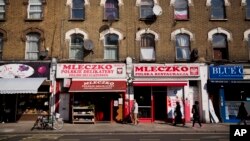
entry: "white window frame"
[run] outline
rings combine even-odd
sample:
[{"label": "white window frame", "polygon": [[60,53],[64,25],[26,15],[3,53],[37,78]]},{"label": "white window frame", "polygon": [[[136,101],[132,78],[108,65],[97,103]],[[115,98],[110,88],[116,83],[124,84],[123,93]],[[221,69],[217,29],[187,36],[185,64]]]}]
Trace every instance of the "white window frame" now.
[{"label": "white window frame", "polygon": [[[71,38],[69,44],[69,59],[76,60],[83,60],[84,49],[82,48],[84,48],[84,44],[83,45],[84,42],[84,36],[81,34],[74,33],[74,34],[72,34],[71,33],[71,37],[69,38]],[[75,34],[80,36],[79,35],[83,38],[81,38],[83,42],[83,43],[78,45],[73,45],[72,43],[72,35],[73,35]],[[72,50],[77,50],[81,52],[81,56],[79,58],[74,51]],[[72,53],[74,52],[74,54]]]},{"label": "white window frame", "polygon": [[[39,0],[40,2],[35,3],[31,3],[31,0],[29,0],[28,9],[27,8],[28,12],[27,10],[28,14],[28,19],[42,19],[43,15],[43,4],[41,0]],[[33,6],[40,6],[41,9],[39,10],[31,10],[32,5]],[[40,14],[40,17],[36,17],[38,18],[34,17],[32,17],[30,16],[34,13]]]},{"label": "white window frame", "polygon": [[[104,38],[105,38],[104,41],[104,60],[114,60],[114,61],[118,60],[119,57],[118,56],[119,50],[118,52],[119,46],[119,35],[115,34],[117,37],[118,35],[117,41],[117,45],[110,45],[106,43],[106,36],[110,35],[108,34],[106,34]],[[115,52],[114,56],[107,55],[107,51],[106,53],[107,50],[113,50]]]},{"label": "white window frame", "polygon": [[6,19],[5,18],[5,14],[6,10],[5,12],[6,5],[5,0],[2,0],[2,3],[0,3],[0,7],[3,7],[1,8],[0,9],[0,20]]},{"label": "white window frame", "polygon": [[[141,44],[140,42],[140,61],[144,62],[145,61],[155,61],[156,59],[156,48],[155,50],[156,46],[155,46],[156,44],[155,39],[155,35],[151,33],[144,33],[140,35],[143,36],[143,34],[150,34],[154,35],[154,46],[141,46]],[[142,38],[143,37],[139,37],[141,38],[140,41],[141,42]]]},{"label": "white window frame", "polygon": [[[149,8],[149,6],[152,6],[150,5],[144,5],[140,3],[139,11],[140,13],[139,12],[140,16],[139,14],[140,17],[138,17],[142,20],[153,20],[154,16],[153,10],[154,0],[152,0],[153,4],[152,7]],[[144,17],[144,14],[143,16],[142,11],[143,9],[152,10],[151,13],[153,14],[149,15],[145,15],[147,16],[151,16],[151,18]]]},{"label": "white window frame", "polygon": [[215,28],[209,31],[208,34],[208,41],[212,41],[213,37],[213,34],[218,33],[222,33],[226,35],[227,36],[227,40],[230,41],[232,40],[232,33],[228,32],[227,30],[220,27],[216,27],[218,28]]},{"label": "white window frame", "polygon": [[[186,17],[184,18],[178,18],[175,16],[179,14],[176,13],[179,13],[180,15],[180,11],[176,9],[178,8],[175,7],[175,2],[174,5],[174,16],[175,20],[188,20],[189,18],[189,4],[188,0],[186,0],[187,4],[187,8],[184,10],[183,8],[182,12],[185,11],[186,13]],[[176,1],[177,0],[173,1],[176,2]]]},{"label": "white window frame", "polygon": [[[74,18],[73,15],[73,0],[69,0],[72,1],[68,3],[70,6],[70,15],[71,13],[70,17],[71,19],[75,19],[78,20],[76,19],[80,20],[84,20],[85,19],[85,15],[86,13],[85,14],[86,11],[84,6],[87,5],[86,2],[87,1],[89,0],[83,0],[83,7],[81,8],[83,12],[83,17],[81,18]],[[78,9],[80,9],[79,7]]]},{"label": "white window frame", "polygon": [[[120,15],[119,11],[119,7],[118,8],[117,6],[117,11],[114,13],[118,15],[114,16],[114,19],[108,19],[108,16],[106,16],[106,8],[107,10],[106,5],[106,0],[105,1],[103,8],[104,6],[103,11],[104,9],[103,14],[104,12],[103,16],[104,14],[104,19],[107,20],[118,20],[119,18],[119,13]],[[118,6],[119,6],[119,1],[117,1],[118,3],[117,2]],[[114,9],[116,8],[111,8]]]},{"label": "white window frame", "polygon": [[[39,55],[40,41],[41,35],[40,35],[37,33],[30,33],[26,35],[26,44],[25,55],[25,59],[28,60],[37,60],[39,59]],[[35,47],[32,46],[31,48],[30,44],[31,42],[35,43],[37,48],[33,49],[30,49]],[[35,37],[36,35],[37,40],[31,40],[30,37]],[[38,54],[34,56],[33,56],[30,54]]]},{"label": "white window frame", "polygon": [[[190,56],[191,50],[190,52],[191,46],[190,48],[191,44],[190,37],[188,34],[182,33],[180,33],[175,36],[177,36],[181,34],[186,35],[184,36],[188,36],[189,40],[188,42],[188,46],[177,46],[177,42],[175,45],[176,53],[176,60],[179,61],[189,61],[190,60]],[[180,57],[178,56],[178,52],[179,48],[182,52],[182,54],[186,54],[186,56],[184,57]],[[176,37],[176,43],[178,39]],[[186,53],[183,53],[183,49],[185,52]]]}]

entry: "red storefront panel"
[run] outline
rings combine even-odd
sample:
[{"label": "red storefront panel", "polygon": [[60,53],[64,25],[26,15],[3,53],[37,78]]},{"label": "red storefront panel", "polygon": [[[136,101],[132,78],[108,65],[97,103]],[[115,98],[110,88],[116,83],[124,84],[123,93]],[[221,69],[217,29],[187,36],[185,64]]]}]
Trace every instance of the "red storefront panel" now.
[{"label": "red storefront panel", "polygon": [[126,81],[122,80],[72,80],[71,86],[70,87],[69,92],[103,92],[125,92],[126,90]]}]

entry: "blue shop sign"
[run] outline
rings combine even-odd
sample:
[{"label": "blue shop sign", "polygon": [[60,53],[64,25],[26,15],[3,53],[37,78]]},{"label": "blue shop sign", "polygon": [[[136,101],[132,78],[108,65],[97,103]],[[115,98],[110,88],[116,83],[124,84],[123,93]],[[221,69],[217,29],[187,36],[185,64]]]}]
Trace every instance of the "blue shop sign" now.
[{"label": "blue shop sign", "polygon": [[209,75],[210,79],[235,79],[240,80],[238,79],[243,79],[243,66],[239,65],[235,66],[210,66],[209,69]]}]

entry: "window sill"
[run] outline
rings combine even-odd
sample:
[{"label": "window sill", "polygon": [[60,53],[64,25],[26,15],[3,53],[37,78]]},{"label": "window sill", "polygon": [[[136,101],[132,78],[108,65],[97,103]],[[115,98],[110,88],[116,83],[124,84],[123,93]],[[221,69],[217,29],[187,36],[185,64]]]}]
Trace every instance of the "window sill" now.
[{"label": "window sill", "polygon": [[7,20],[5,19],[0,19],[0,22],[5,22]]},{"label": "window sill", "polygon": [[228,19],[210,19],[210,21],[228,21]]},{"label": "window sill", "polygon": [[42,19],[27,19],[26,17],[25,21],[32,22],[39,22],[44,20]]},{"label": "window sill", "polygon": [[81,21],[81,22],[86,20],[84,19],[70,19],[67,21],[74,21],[72,22],[77,21],[75,22],[80,21]]}]

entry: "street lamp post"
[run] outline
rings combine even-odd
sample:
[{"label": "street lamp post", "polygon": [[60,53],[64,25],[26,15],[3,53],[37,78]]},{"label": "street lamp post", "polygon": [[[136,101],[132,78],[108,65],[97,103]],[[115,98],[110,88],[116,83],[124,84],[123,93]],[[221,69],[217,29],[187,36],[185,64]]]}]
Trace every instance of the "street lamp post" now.
[{"label": "street lamp post", "polygon": [[55,113],[55,102],[56,86],[56,76],[55,76],[56,74],[57,60],[56,58],[52,58],[51,63],[51,69],[50,78],[52,82],[52,90],[50,98],[50,113],[51,115]]}]

